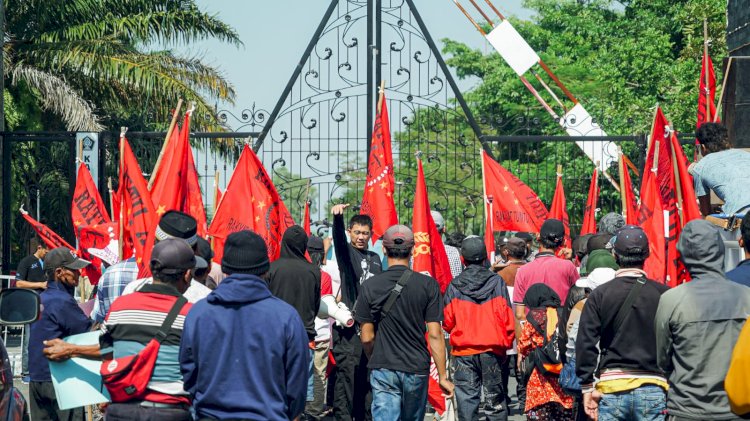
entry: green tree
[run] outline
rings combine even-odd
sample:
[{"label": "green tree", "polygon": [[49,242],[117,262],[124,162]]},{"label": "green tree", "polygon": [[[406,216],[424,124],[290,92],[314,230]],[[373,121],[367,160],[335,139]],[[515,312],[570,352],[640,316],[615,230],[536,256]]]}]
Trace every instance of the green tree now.
[{"label": "green tree", "polygon": [[4,58],[7,84],[16,95],[31,93],[41,109],[51,111],[68,130],[96,130],[134,120],[134,116],[145,115],[163,128],[169,121],[169,113],[179,98],[196,102],[195,122],[197,127],[216,127],[212,104],[216,101],[233,101],[234,90],[217,70],[195,57],[182,57],[167,49],[153,48],[214,38],[237,45],[241,44],[236,32],[217,18],[199,10],[194,0],[83,0],[61,1],[29,0],[5,0],[6,17]]}]

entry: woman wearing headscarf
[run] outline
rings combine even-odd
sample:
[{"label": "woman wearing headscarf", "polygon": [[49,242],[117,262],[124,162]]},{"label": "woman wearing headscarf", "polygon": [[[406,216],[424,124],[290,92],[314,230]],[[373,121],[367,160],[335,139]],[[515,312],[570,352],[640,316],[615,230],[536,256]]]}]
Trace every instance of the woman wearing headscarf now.
[{"label": "woman wearing headscarf", "polygon": [[[527,291],[524,298],[524,304],[528,310],[527,322],[523,324],[521,335],[518,342],[518,351],[523,358],[527,359],[534,349],[543,346],[545,339],[532,324],[543,327],[548,340],[553,337],[554,332],[558,329],[558,309],[561,305],[560,298],[551,288],[544,284],[539,283],[531,286]],[[560,386],[557,377],[543,374],[534,366],[528,379],[527,384],[525,412],[529,421],[573,421],[573,398],[565,393]]]}]

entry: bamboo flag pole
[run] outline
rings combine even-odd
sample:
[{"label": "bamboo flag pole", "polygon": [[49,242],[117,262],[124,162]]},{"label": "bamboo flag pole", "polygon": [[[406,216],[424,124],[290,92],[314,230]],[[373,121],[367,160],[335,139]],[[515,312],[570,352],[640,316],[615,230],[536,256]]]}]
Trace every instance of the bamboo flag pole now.
[{"label": "bamboo flag pole", "polygon": [[473,25],[483,36],[487,35],[485,31],[479,25],[471,16],[466,10],[458,1],[459,0],[454,0],[454,3]]},{"label": "bamboo flag pole", "polygon": [[715,114],[711,121],[716,122],[718,121],[719,116],[722,105],[722,103],[726,88],[730,70],[733,62],[734,57],[729,57],[726,70],[725,71],[723,79],[720,93],[715,109]]},{"label": "bamboo flag pole", "polygon": [[179,114],[182,104],[183,100],[180,98],[178,102],[168,129],[166,134],[165,139],[159,154],[153,170],[150,177],[148,185],[149,191],[155,181],[155,176],[165,153],[169,138],[170,138],[172,133],[176,126]]},{"label": "bamboo flag pole", "polygon": [[[120,261],[122,261],[124,257],[123,251],[124,243],[124,227],[123,206],[122,202],[120,206],[119,227],[119,233],[118,252]],[[124,148],[125,134],[127,131],[127,127],[121,127],[120,140],[120,170],[121,172],[124,165]],[[119,186],[119,189],[122,189],[122,186]]]}]

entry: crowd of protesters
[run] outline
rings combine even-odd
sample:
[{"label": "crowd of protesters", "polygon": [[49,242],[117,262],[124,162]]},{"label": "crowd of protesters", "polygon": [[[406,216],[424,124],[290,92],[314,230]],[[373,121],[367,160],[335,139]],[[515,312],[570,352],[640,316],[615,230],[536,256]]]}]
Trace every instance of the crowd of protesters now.
[{"label": "crowd of protesters", "polygon": [[[21,264],[18,286],[40,290],[43,309],[40,320],[31,325],[27,351],[32,420],[80,420],[81,409],[59,409],[47,362],[79,357],[102,360],[102,375],[113,402],[101,407],[108,419],[171,420],[212,419],[321,419],[329,415],[338,420],[424,420],[429,385],[432,373],[444,397],[453,401],[458,420],[507,420],[513,409],[531,420],[750,420],[750,293],[750,264],[748,260],[724,274],[725,245],[719,228],[702,218],[685,224],[677,248],[691,281],[671,289],[646,275],[644,266],[651,253],[651,241],[639,226],[626,225],[622,215],[611,213],[601,219],[596,234],[579,237],[562,253],[566,230],[561,220],[547,219],[536,236],[521,233],[502,239],[497,250],[488,250],[482,237],[447,233],[443,216],[432,213],[440,234],[444,235],[453,279],[443,294],[433,277],[410,270],[416,235],[406,225],[393,225],[382,236],[383,259],[370,249],[373,223],[368,216],[354,215],[345,223],[346,204],[333,206],[333,228],[330,238],[309,237],[299,225],[288,228],[280,242],[280,258],[270,263],[265,240],[252,231],[239,231],[227,237],[219,270],[213,266],[211,244],[198,236],[194,217],[174,210],[162,215],[149,263],[152,277],[140,279],[134,259],[110,266],[99,283],[95,309],[87,316],[72,296],[86,262],[63,248],[47,251],[43,246]],[[63,337],[100,328],[99,345],[66,344]],[[750,254],[750,217],[741,222],[739,244]],[[509,390],[511,374],[516,380],[515,400]],[[498,253],[492,262],[488,251]]]}]

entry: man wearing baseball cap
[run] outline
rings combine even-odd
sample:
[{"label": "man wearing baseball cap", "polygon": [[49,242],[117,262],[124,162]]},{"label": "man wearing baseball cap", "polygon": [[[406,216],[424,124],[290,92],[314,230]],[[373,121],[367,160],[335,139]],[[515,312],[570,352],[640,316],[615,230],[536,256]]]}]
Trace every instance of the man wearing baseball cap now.
[{"label": "man wearing baseball cap", "polygon": [[103,324],[98,346],[78,346],[59,341],[48,342],[45,353],[50,360],[62,360],[73,357],[101,358],[101,350],[112,351],[104,359],[127,357],[139,353],[155,337],[165,319],[174,307],[178,314],[161,345],[145,394],[126,401],[113,401],[106,409],[107,419],[125,419],[191,421],[189,394],[184,391],[178,356],[184,320],[191,306],[183,296],[189,285],[192,277],[191,271],[196,267],[197,259],[190,245],[183,239],[169,238],[158,242],[153,249],[149,265],[154,279],[135,292],[121,297],[113,302]]},{"label": "man wearing baseball cap", "polygon": [[355,320],[361,324],[361,341],[366,354],[369,358],[370,382],[373,391],[372,412],[373,420],[422,420],[426,409],[430,356],[425,341],[425,323],[428,331],[430,350],[438,371],[440,386],[449,399],[453,393],[453,384],[447,379],[444,337],[440,323],[443,318],[443,305],[439,286],[436,280],[423,274],[412,272],[409,268],[409,262],[414,246],[414,236],[412,230],[403,225],[393,225],[383,234],[383,246],[388,262],[388,270],[365,281],[355,307]]},{"label": "man wearing baseball cap", "polygon": [[91,263],[77,257],[72,250],[62,247],[51,250],[44,256],[43,265],[48,286],[40,295],[42,309],[40,319],[31,325],[29,344],[29,367],[30,383],[29,387],[31,418],[35,420],[51,419],[62,420],[82,419],[82,408],[60,410],[56,398],[48,363],[43,351],[46,342],[71,335],[82,333],[90,330],[92,322],[82,311],[73,296],[79,281],[80,270]]},{"label": "man wearing baseball cap", "polygon": [[542,225],[538,239],[540,246],[539,251],[534,260],[519,268],[516,274],[513,295],[513,301],[516,306],[516,319],[521,321],[526,319],[526,309],[523,303],[524,297],[528,288],[537,283],[544,283],[556,292],[559,297],[567,297],[568,290],[574,285],[579,276],[578,271],[570,260],[558,258],[556,254],[563,244],[565,235],[563,221],[556,219],[547,219]]},{"label": "man wearing baseball cap", "polygon": [[[650,253],[648,239],[641,227],[626,225],[617,233],[614,245],[614,257],[620,268],[615,274],[615,278],[592,291],[582,311],[576,342],[576,374],[580,377],[585,412],[591,419],[602,419],[663,420],[666,398],[667,381],[657,362],[654,320],[661,295],[668,290],[667,286],[647,279],[643,267]],[[595,378],[600,379],[594,387]]]},{"label": "man wearing baseball cap", "polygon": [[[452,277],[456,277],[462,272],[464,267],[461,260],[460,253],[458,248],[444,243],[444,247],[448,258]],[[446,224],[445,220],[440,212],[433,210],[430,212],[437,229],[441,236],[441,242],[442,240],[442,236],[446,234]]]}]

